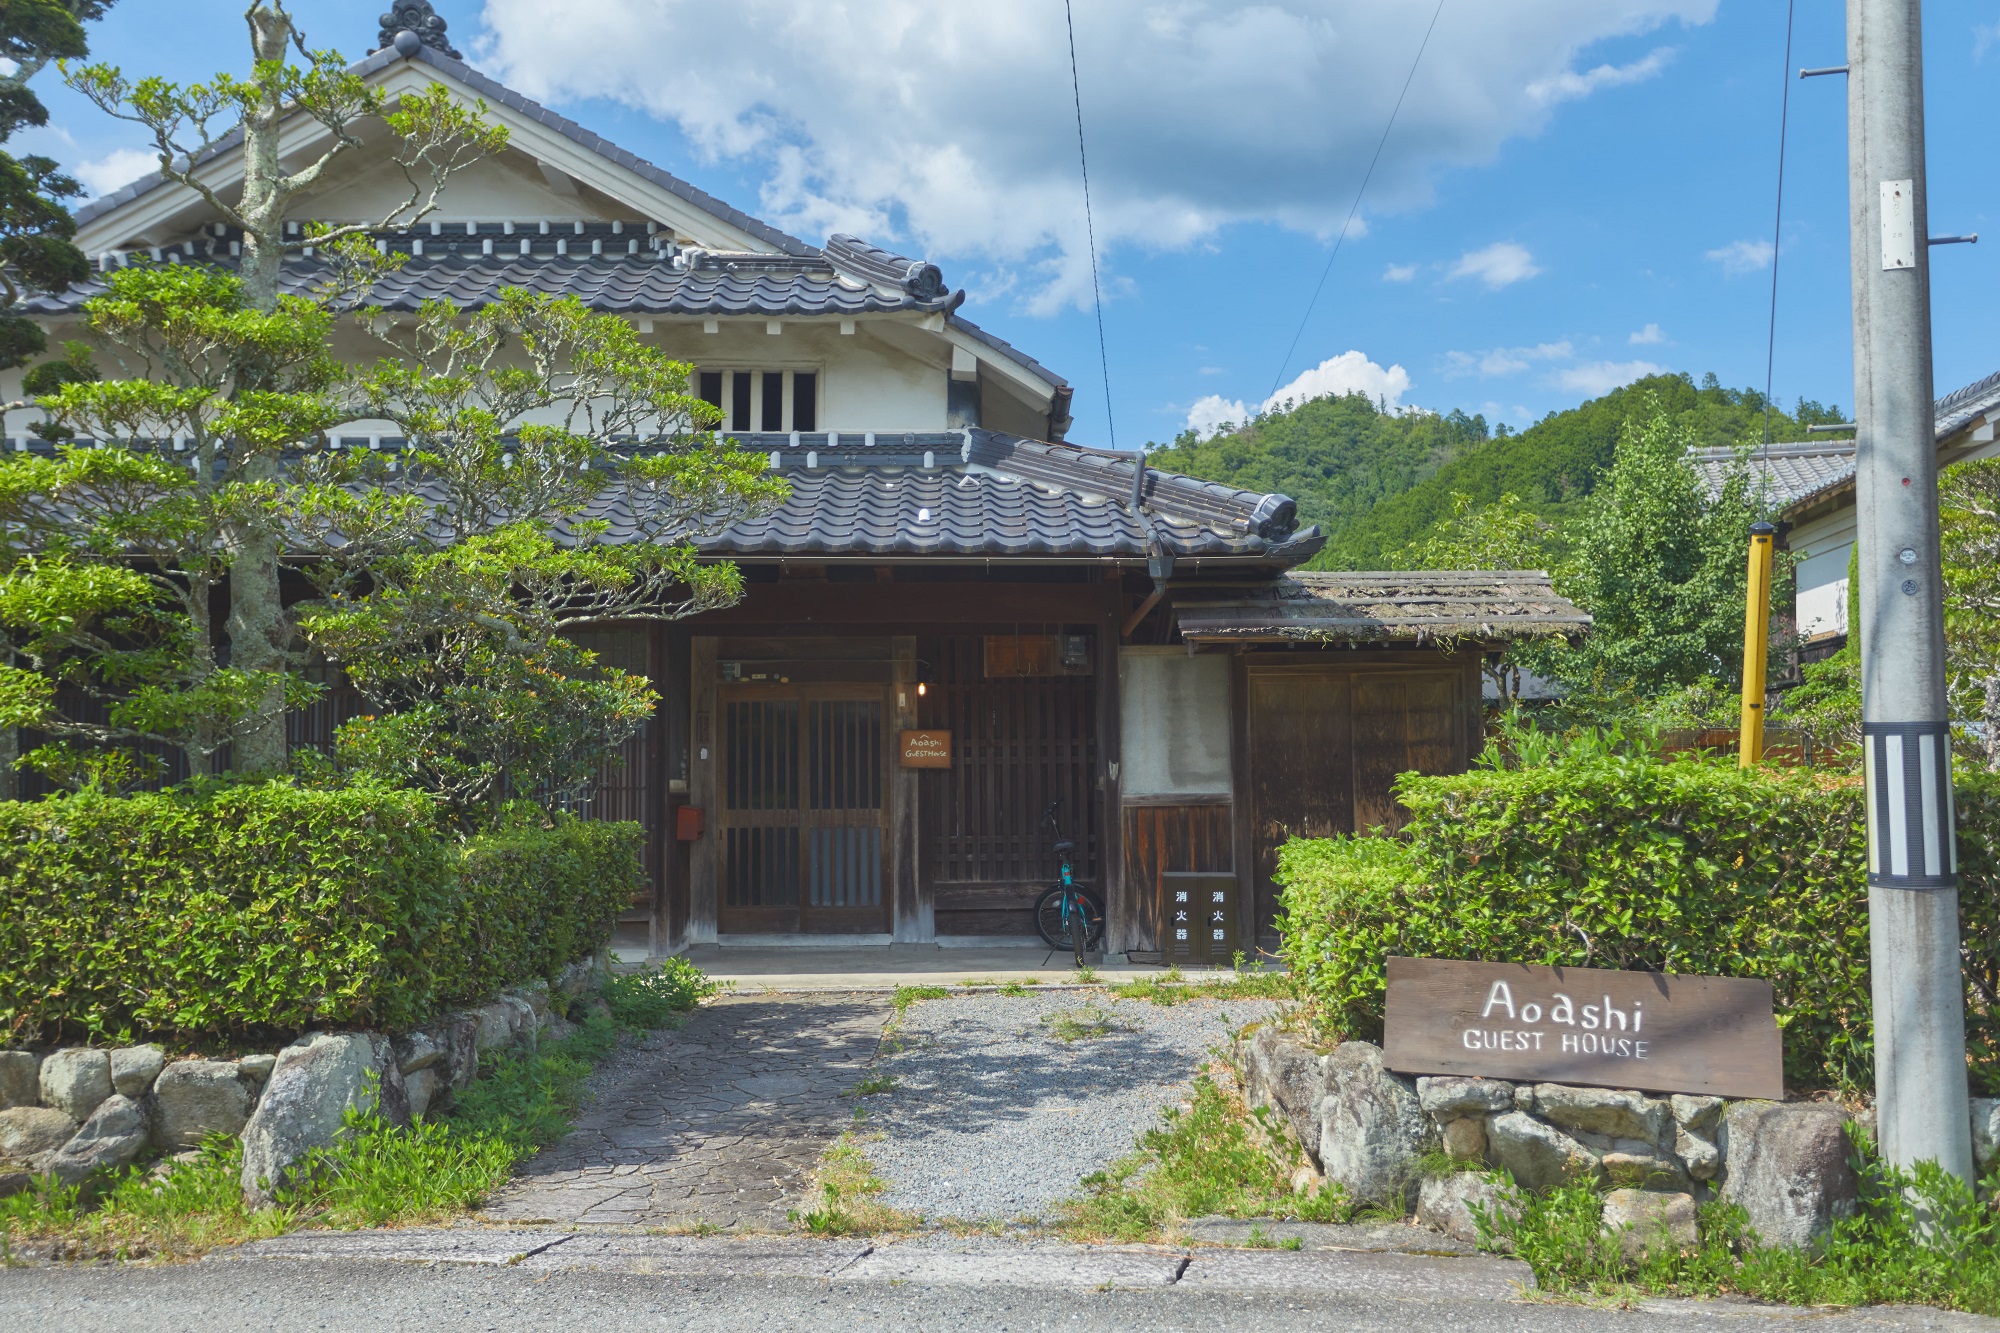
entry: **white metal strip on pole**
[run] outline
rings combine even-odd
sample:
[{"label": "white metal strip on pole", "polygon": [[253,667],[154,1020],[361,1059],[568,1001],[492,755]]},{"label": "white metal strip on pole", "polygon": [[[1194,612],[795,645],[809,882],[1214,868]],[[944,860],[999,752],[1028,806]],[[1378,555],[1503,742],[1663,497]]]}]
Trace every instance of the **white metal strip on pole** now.
[{"label": "white metal strip on pole", "polygon": [[1969,1182],[1973,1176],[1954,848],[1949,853],[1953,824],[1943,637],[1932,360],[1920,0],[1847,0],[1851,257],[1854,321],[1857,528],[1864,744],[1867,761],[1871,963],[1879,1146],[1886,1161],[1904,1168],[1928,1159]]}]

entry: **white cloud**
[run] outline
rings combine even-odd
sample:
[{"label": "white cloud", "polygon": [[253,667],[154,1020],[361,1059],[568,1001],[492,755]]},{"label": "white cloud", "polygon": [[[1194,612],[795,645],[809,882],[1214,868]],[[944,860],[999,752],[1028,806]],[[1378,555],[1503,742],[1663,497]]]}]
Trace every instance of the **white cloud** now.
[{"label": "white cloud", "polygon": [[1516,374],[1529,369],[1533,363],[1567,359],[1575,352],[1572,343],[1567,340],[1521,347],[1489,349],[1481,352],[1448,351],[1445,355],[1447,363],[1446,378],[1459,378],[1476,374],[1483,377],[1495,377]]},{"label": "white cloud", "polygon": [[158,153],[139,149],[121,148],[113,150],[101,158],[77,163],[69,169],[92,198],[100,197],[159,170]]},{"label": "white cloud", "polygon": [[1467,252],[1448,270],[1447,277],[1452,279],[1476,277],[1490,289],[1495,290],[1529,278],[1541,272],[1527,249],[1516,243],[1507,241],[1495,243],[1480,250]]},{"label": "white cloud", "polygon": [[[1360,392],[1393,411],[1402,407],[1402,398],[1411,388],[1411,379],[1402,365],[1380,366],[1358,350],[1349,350],[1305,371],[1264,400],[1259,410],[1268,411],[1318,398]],[[1253,412],[1243,400],[1226,399],[1220,395],[1208,395],[1196,401],[1189,410],[1185,426],[1204,436],[1214,435],[1226,424],[1241,425],[1249,420]]]},{"label": "white cloud", "polygon": [[1656,345],[1664,343],[1666,340],[1660,325],[1656,323],[1648,323],[1641,329],[1630,334],[1627,341],[1632,345]]},{"label": "white cloud", "polygon": [[1412,281],[1418,270],[1418,264],[1389,264],[1382,275],[1385,282],[1402,283]]},{"label": "white cloud", "polygon": [[1975,62],[1983,61],[1986,54],[1995,44],[2000,44],[2000,22],[1989,25],[1975,25],[1973,30],[1974,38],[1973,54]]},{"label": "white cloud", "polygon": [[1656,49],[1640,60],[1624,66],[1603,64],[1581,73],[1568,70],[1530,84],[1527,90],[1530,97],[1545,104],[1583,98],[1602,88],[1622,86],[1647,80],[1659,74],[1675,54],[1673,48]]},{"label": "white cloud", "polygon": [[[1089,303],[1090,279],[1062,13],[1048,4],[953,4],[908,0],[832,5],[819,0],[567,0],[556,23],[545,0],[485,0],[476,52],[484,67],[527,94],[559,102],[603,97],[673,123],[700,156],[730,160],[760,180],[761,199],[737,201],[815,240],[838,227],[939,258],[992,261],[1023,273],[1020,296],[1032,311]],[[1098,238],[1104,249],[1187,247],[1238,221],[1263,221],[1326,237],[1338,232],[1430,16],[1423,7],[1354,0],[1103,0],[1074,15]],[[1440,172],[1492,161],[1505,142],[1543,130],[1556,108],[1527,90],[1562,77],[1595,42],[1713,18],[1719,0],[1518,0],[1457,7],[1433,34],[1367,198],[1363,217],[1425,206]]]},{"label": "white cloud", "polygon": [[1775,253],[1773,242],[1759,240],[1739,240],[1706,252],[1705,257],[1720,264],[1725,274],[1735,276],[1757,271],[1769,265]]},{"label": "white cloud", "polygon": [[1190,408],[1184,426],[1204,438],[1211,437],[1222,432],[1225,427],[1239,426],[1247,422],[1252,414],[1244,401],[1226,399],[1220,395],[1207,395],[1197,400]]},{"label": "white cloud", "polygon": [[1593,397],[1603,394],[1643,377],[1661,373],[1664,367],[1642,360],[1626,362],[1601,361],[1564,369],[1556,373],[1555,381],[1563,389]]}]

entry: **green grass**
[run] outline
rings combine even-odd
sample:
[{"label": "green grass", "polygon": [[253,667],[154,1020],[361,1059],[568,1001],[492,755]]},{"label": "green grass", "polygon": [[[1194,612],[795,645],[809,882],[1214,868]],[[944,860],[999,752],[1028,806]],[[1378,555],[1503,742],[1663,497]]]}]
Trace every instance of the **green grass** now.
[{"label": "green grass", "polygon": [[827,1237],[905,1232],[919,1228],[922,1219],[879,1202],[888,1185],[876,1172],[853,1134],[845,1134],[823,1153],[810,1194],[817,1201],[811,1209],[792,1211],[788,1218],[808,1234]]},{"label": "green grass", "polygon": [[1040,1020],[1053,1038],[1067,1043],[1104,1037],[1116,1031],[1130,1031],[1128,1027],[1117,1020],[1111,1013],[1092,1004],[1078,1009],[1060,1011],[1046,1015]]},{"label": "green grass", "polygon": [[[444,1116],[398,1127],[371,1113],[349,1111],[337,1143],[316,1153],[301,1183],[282,1193],[276,1206],[252,1213],[241,1203],[241,1142],[217,1135],[191,1161],[173,1162],[161,1175],[139,1165],[97,1184],[94,1192],[50,1183],[0,1201],[0,1263],[22,1251],[56,1259],[186,1257],[221,1245],[276,1235],[303,1226],[345,1228],[447,1221],[478,1205],[510,1177],[517,1163],[566,1134],[591,1068],[619,1044],[619,1022],[599,1009],[562,1042],[545,1042],[535,1051],[506,1053],[483,1061],[480,1077]],[[714,989],[702,975],[658,981],[663,970],[613,979],[612,1007],[638,1025],[665,1026]],[[637,980],[621,994],[616,983]]]},{"label": "green grass", "polygon": [[1169,1239],[1192,1218],[1210,1215],[1265,1219],[1275,1218],[1344,1222],[1353,1212],[1336,1187],[1309,1197],[1292,1193],[1290,1174],[1306,1160],[1294,1142],[1263,1112],[1249,1112],[1236,1090],[1205,1071],[1195,1081],[1189,1108],[1164,1111],[1161,1125],[1141,1135],[1136,1151],[1101,1172],[1085,1178],[1081,1194],[1063,1205],[1060,1229],[1077,1240],[1147,1241]]},{"label": "green grass", "polygon": [[912,1004],[922,1001],[949,998],[952,993],[948,987],[930,985],[898,986],[893,993],[893,1002],[896,1014],[900,1017]]},{"label": "green grass", "polygon": [[[2000,1184],[2000,1168],[1989,1175],[1987,1201],[1929,1162],[1906,1174],[1874,1162],[1862,1145],[1863,1202],[1854,1217],[1839,1222],[1817,1254],[1762,1246],[1748,1229],[1741,1209],[1719,1202],[1699,1209],[1699,1243],[1687,1253],[1652,1253],[1636,1268],[1622,1261],[1616,1240],[1601,1233],[1601,1198],[1588,1186],[1569,1187],[1526,1198],[1519,1219],[1483,1219],[1482,1236],[1490,1246],[1508,1245],[1531,1266],[1544,1293],[1617,1297],[1637,1294],[1695,1296],[1734,1295],[1795,1305],[1924,1304],[1988,1315],[2000,1314],[2000,1211],[1990,1191]],[[1936,1219],[1935,1233],[1923,1235],[1919,1215]]]},{"label": "green grass", "polygon": [[1147,1001],[1159,1005],[1172,1005],[1198,999],[1268,999],[1291,1000],[1297,998],[1297,988],[1290,974],[1255,970],[1227,973],[1190,981],[1174,967],[1158,977],[1111,985],[1108,989],[1116,998]]},{"label": "green grass", "polygon": [[1096,969],[1088,965],[1083,965],[1076,969],[1074,975],[1076,982],[1085,985],[1096,985],[1099,980],[1099,975]]},{"label": "green grass", "polygon": [[885,1072],[872,1073],[855,1084],[849,1091],[850,1096],[866,1096],[891,1092],[896,1089],[898,1082],[897,1075]]}]

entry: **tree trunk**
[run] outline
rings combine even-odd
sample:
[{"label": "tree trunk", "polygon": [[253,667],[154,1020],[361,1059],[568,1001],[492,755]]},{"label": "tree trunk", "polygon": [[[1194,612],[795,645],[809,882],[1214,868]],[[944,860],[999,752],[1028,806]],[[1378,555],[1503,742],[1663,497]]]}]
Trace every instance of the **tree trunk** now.
[{"label": "tree trunk", "polygon": [[[282,259],[285,192],[278,145],[285,105],[269,84],[266,92],[246,113],[244,120],[245,181],[238,211],[245,223],[241,275],[246,303],[261,314],[277,310]],[[277,539],[271,531],[238,529],[228,534],[232,557],[229,580],[230,613],[227,622],[231,667],[250,672],[284,672],[288,667],[291,635],[282,604]],[[283,687],[275,685],[234,745],[233,768],[240,773],[282,773],[288,765]],[[257,1],[246,14],[258,63],[274,65],[284,62],[292,33],[291,19],[281,6]],[[257,459],[240,463],[246,482],[267,480],[276,475],[275,460]]]},{"label": "tree trunk", "polygon": [[2000,772],[2000,676],[1990,676],[1983,681],[1983,715],[1984,735],[1982,739],[1986,757],[1986,766],[1989,771]]}]

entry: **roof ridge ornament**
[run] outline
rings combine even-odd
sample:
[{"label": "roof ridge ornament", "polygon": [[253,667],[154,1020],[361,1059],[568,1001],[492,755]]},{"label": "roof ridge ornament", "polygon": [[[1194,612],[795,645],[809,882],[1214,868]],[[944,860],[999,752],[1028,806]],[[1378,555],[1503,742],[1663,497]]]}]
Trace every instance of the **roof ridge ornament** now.
[{"label": "roof ridge ornament", "polygon": [[[377,49],[392,47],[407,58],[415,55],[418,46],[428,46],[454,59],[463,60],[462,54],[451,45],[446,35],[447,25],[445,20],[436,14],[429,0],[395,0],[389,11],[380,16]],[[406,43],[402,38],[408,32],[414,40]]]}]

